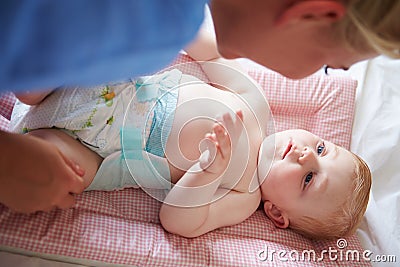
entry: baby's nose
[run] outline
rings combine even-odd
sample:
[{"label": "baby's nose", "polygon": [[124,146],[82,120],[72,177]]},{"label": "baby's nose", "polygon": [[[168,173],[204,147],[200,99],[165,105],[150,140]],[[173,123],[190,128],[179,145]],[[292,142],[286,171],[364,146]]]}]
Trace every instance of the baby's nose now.
[{"label": "baby's nose", "polygon": [[315,155],[313,151],[308,147],[304,147],[303,150],[299,151],[299,157],[298,162],[301,164],[303,164],[311,160],[315,159]]}]

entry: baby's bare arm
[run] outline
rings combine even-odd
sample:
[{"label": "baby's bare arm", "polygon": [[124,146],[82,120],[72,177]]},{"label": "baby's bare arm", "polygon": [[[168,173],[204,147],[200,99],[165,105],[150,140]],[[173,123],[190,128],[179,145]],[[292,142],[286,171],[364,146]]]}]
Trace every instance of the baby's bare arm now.
[{"label": "baby's bare arm", "polygon": [[245,93],[249,90],[249,85],[251,88],[251,80],[237,60],[229,60],[221,57],[218,51],[216,43],[215,36],[205,30],[201,30],[194,42],[185,49],[185,50],[190,57],[199,62],[203,70],[213,85],[218,88],[223,88],[240,94]]},{"label": "baby's bare arm", "polygon": [[[225,188],[221,188],[222,181],[231,178],[225,176],[231,157],[231,147],[235,145],[241,133],[241,127],[242,113],[238,110],[237,115],[238,119],[234,122],[229,114],[224,114],[222,124],[214,124],[213,133],[206,135],[206,141],[209,143],[206,150],[201,155],[198,163],[192,166],[176,184],[168,194],[161,208],[160,215],[161,222],[165,229],[173,233],[188,237],[195,237],[220,227],[239,223],[251,215],[258,206],[259,197],[256,193],[252,194],[245,192],[236,192]],[[228,209],[230,214],[225,214]]]},{"label": "baby's bare arm", "polygon": [[[211,195],[215,198],[220,197],[219,199],[210,200],[201,206],[185,207],[174,206],[164,203],[161,208],[160,213],[160,220],[164,228],[169,232],[190,238],[199,236],[221,227],[234,225],[242,222],[254,213],[258,206],[260,200],[259,191],[252,193],[244,193],[230,190],[227,194],[226,190],[218,189]],[[185,197],[191,198],[205,192],[200,190],[194,191],[193,188],[189,188]],[[203,177],[199,176],[197,178],[201,179]]]},{"label": "baby's bare arm", "polygon": [[190,57],[196,61],[209,61],[217,59],[221,57],[218,51],[216,40],[214,35],[207,31],[208,30],[201,29],[192,43],[187,46],[184,50]]}]

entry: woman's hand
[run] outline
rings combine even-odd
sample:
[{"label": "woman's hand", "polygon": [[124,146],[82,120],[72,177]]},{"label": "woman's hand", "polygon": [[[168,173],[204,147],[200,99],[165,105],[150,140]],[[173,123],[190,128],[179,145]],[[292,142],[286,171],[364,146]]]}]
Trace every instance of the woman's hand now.
[{"label": "woman's hand", "polygon": [[65,157],[55,146],[34,136],[13,134],[0,131],[0,145],[2,149],[0,159],[0,202],[3,204],[16,211],[27,213],[39,211],[48,211],[57,207],[63,209],[72,207],[75,202],[74,194],[80,194],[84,189],[84,182],[82,178],[84,171],[73,162]]}]

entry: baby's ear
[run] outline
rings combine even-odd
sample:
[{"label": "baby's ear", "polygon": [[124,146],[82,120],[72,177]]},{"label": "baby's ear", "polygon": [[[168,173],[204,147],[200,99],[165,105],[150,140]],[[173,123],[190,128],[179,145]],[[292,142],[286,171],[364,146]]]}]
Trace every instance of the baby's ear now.
[{"label": "baby's ear", "polygon": [[276,227],[281,228],[287,228],[289,225],[289,219],[287,213],[281,210],[275,205],[271,202],[267,200],[264,203],[264,210],[269,219],[273,222]]}]

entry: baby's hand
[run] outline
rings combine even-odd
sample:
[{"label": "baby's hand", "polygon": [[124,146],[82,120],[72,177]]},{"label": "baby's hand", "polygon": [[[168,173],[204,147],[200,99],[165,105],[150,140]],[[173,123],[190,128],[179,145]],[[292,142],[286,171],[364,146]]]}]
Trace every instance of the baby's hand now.
[{"label": "baby's hand", "polygon": [[222,117],[213,127],[213,132],[206,134],[204,142],[201,145],[202,153],[199,160],[202,169],[215,174],[222,174],[228,166],[231,157],[232,151],[236,145],[243,129],[243,115],[241,110],[236,112],[236,119],[234,122],[230,113],[225,113]]}]

